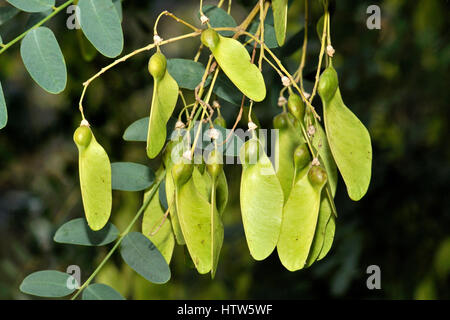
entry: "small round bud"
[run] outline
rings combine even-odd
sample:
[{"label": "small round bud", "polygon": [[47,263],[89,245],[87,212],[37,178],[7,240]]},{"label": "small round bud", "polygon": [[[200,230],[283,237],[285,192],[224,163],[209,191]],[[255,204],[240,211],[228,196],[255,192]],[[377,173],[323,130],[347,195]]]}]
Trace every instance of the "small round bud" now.
[{"label": "small round bud", "polygon": [[316,157],[312,160],[311,165],[314,166],[320,166],[320,162],[318,158]]},{"label": "small round bud", "polygon": [[311,94],[307,92],[302,93],[304,94],[305,99],[309,99],[311,96]]},{"label": "small round bud", "polygon": [[213,107],[216,108],[220,108],[220,105],[218,101],[216,100],[214,100],[213,103]]},{"label": "small round bud", "polygon": [[286,76],[282,76],[281,79],[283,86],[287,87],[291,84],[290,79]]},{"label": "small round bud", "polygon": [[335,53],[335,49],[332,47],[334,46],[328,45],[326,48],[327,55],[331,57],[333,57]]},{"label": "small round bud", "polygon": [[154,44],[158,46],[159,45],[160,45],[163,40],[158,34],[155,34],[153,37]]},{"label": "small round bud", "polygon": [[216,129],[215,128],[211,128],[208,133],[209,137],[213,140],[217,140],[220,136],[220,132]]},{"label": "small round bud", "polygon": [[255,129],[259,127],[253,122],[251,120],[248,124],[249,131],[255,130]]},{"label": "small round bud", "polygon": [[279,107],[283,107],[287,102],[287,100],[284,96],[280,96],[278,99],[278,105]]},{"label": "small round bud", "polygon": [[312,125],[311,124],[308,128],[308,135],[311,137],[315,135],[316,131],[315,127]]},{"label": "small round bud", "polygon": [[183,154],[183,158],[189,161],[192,161],[192,154],[190,150],[186,150]]},{"label": "small round bud", "polygon": [[182,121],[178,120],[175,125],[175,129],[181,129],[185,128],[185,125]]},{"label": "small round bud", "polygon": [[209,22],[209,18],[202,14],[200,17],[201,24],[204,25],[208,23]]}]

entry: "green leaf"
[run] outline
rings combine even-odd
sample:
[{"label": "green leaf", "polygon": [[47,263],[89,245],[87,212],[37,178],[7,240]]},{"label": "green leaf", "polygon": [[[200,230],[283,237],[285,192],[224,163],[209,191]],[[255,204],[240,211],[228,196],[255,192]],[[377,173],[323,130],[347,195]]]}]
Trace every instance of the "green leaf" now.
[{"label": "green leaf", "polygon": [[[212,28],[229,27],[235,28],[237,25],[233,17],[228,14],[225,10],[216,6],[210,5],[205,5],[202,9],[203,13],[209,18],[209,22]],[[218,33],[224,36],[232,36],[234,33],[231,31],[219,31]]]},{"label": "green leaf", "polygon": [[126,263],[140,275],[150,282],[160,284],[166,283],[170,278],[171,275],[169,267],[163,256],[152,242],[142,234],[137,232],[131,232],[124,237],[121,246],[121,256]]},{"label": "green leaf", "polygon": [[287,21],[287,17],[288,1],[286,0],[272,0],[272,7],[274,19],[274,24],[277,41],[280,46],[284,44],[286,36]]},{"label": "green leaf", "polygon": [[111,223],[107,223],[105,227],[98,231],[92,231],[84,218],[79,218],[70,221],[61,226],[56,232],[54,237],[54,241],[58,243],[72,244],[76,245],[91,246],[102,246],[110,243],[116,240],[119,235],[118,229]]},{"label": "green leaf", "polygon": [[[168,59],[167,62],[167,66],[169,73],[175,80],[178,84],[180,88],[185,88],[190,90],[194,90],[200,83],[202,79],[203,75],[205,71],[205,67],[201,63],[186,59]],[[209,83],[211,78],[208,78],[205,84],[205,88]]]},{"label": "green leaf", "polygon": [[134,122],[126,129],[122,138],[126,141],[135,141],[146,142],[147,140],[149,117],[144,117]]},{"label": "green leaf", "polygon": [[[170,263],[175,244],[175,240],[171,225],[170,218],[164,219],[165,211],[161,206],[160,201],[159,188],[157,192],[153,197],[144,212],[142,223],[142,233],[154,244],[164,257],[168,264]],[[144,195],[144,202],[146,201],[149,195],[149,190]]]},{"label": "green leaf", "polygon": [[[264,26],[264,42],[267,47],[271,49],[273,48],[277,48],[278,46],[277,38],[276,37],[275,30],[273,26],[265,23]],[[252,22],[250,25],[249,32],[255,35],[257,31],[260,24],[259,21],[257,22]],[[248,41],[253,39],[249,36],[246,36],[244,41]],[[257,45],[258,49],[260,46],[258,43]]]},{"label": "green leaf", "polygon": [[83,32],[91,43],[96,47],[98,51],[107,57],[112,58],[116,57],[123,51],[123,33],[119,16],[114,4],[109,0],[79,0],[78,4],[80,11],[80,24]]},{"label": "green leaf", "polygon": [[82,299],[85,300],[126,300],[121,294],[114,289],[107,285],[99,283],[95,283],[90,285],[83,290]]},{"label": "green leaf", "polygon": [[[146,142],[148,133],[149,117],[144,117],[132,123],[125,131],[122,138],[126,141]],[[167,135],[170,139],[170,133],[174,130],[172,130],[177,120],[175,117],[171,117],[167,124]]]},{"label": "green leaf", "polygon": [[371,175],[372,151],[370,135],[367,130],[358,118],[347,108],[342,100],[339,87],[332,98],[328,101],[323,101],[324,107],[324,119],[328,140],[332,154],[347,187],[348,194],[352,200],[357,201],[361,199],[366,193],[370,183]]},{"label": "green leaf", "polygon": [[166,69],[165,73],[161,79],[155,79],[152,102],[149,121],[147,139],[147,154],[150,159],[155,158],[161,151],[166,141],[167,133],[167,129],[166,127],[176,105],[178,98],[178,94],[179,88],[177,82],[172,77],[167,69]]},{"label": "green leaf", "polygon": [[21,291],[27,294],[43,297],[63,297],[68,295],[74,292],[76,288],[70,289],[67,284],[69,279],[72,281],[75,279],[70,275],[59,271],[49,270],[35,272],[29,275],[23,280],[20,286]]},{"label": "green leaf", "polygon": [[5,100],[1,83],[0,81],[0,129],[4,128],[6,126],[8,118],[7,111],[6,103]]},{"label": "green leaf", "polygon": [[146,189],[152,185],[155,179],[155,175],[152,169],[144,165],[135,163],[127,162],[117,162],[111,164],[112,174],[112,190],[131,191],[141,191]]},{"label": "green leaf", "polygon": [[45,90],[51,93],[56,94],[61,92],[65,89],[67,80],[67,73],[65,61],[63,55],[56,39],[52,31],[45,27],[40,27],[30,31],[24,38],[21,43],[21,48],[20,48],[22,59],[27,70],[36,83],[42,87]]},{"label": "green leaf", "polygon": [[255,64],[251,63],[251,59],[249,53],[241,43],[234,39],[225,37],[218,35],[219,39],[218,43],[210,49],[219,65],[224,72],[237,88],[250,99],[258,102],[264,100],[266,93],[266,89],[263,76],[261,72]]},{"label": "green leaf", "polygon": [[306,166],[299,174],[283,210],[283,220],[280,235],[277,246],[278,255],[283,265],[290,271],[295,271],[304,268],[307,260],[314,237],[315,232],[318,219],[321,195],[323,184],[319,187],[314,187],[309,178],[308,173],[310,166]]},{"label": "green leaf", "polygon": [[122,23],[123,18],[122,1],[123,0],[112,0],[113,3],[118,14],[120,20]]},{"label": "green leaf", "polygon": [[236,86],[232,83],[230,79],[226,77],[223,73],[219,73],[213,91],[217,96],[230,103],[236,105],[240,106],[242,101],[242,94]]},{"label": "green leaf", "polygon": [[55,0],[5,0],[8,2],[12,5],[21,10],[27,12],[40,12],[48,10],[55,6]]},{"label": "green leaf", "polygon": [[[264,149],[258,139],[253,139],[246,142],[242,148],[240,157],[243,168],[240,190],[240,201],[242,217],[246,237],[249,249],[252,256],[255,260],[262,260],[268,257],[274,249],[278,240],[282,219],[284,199],[283,191],[274,169],[270,160],[262,149]],[[251,148],[251,144],[259,144],[259,158],[254,164],[245,162],[245,152],[246,148]],[[249,160],[257,160],[252,155]]]},{"label": "green leaf", "polygon": [[8,6],[4,6],[6,7],[0,7],[0,26],[2,25],[11,19],[19,13],[20,11],[14,7]]},{"label": "green leaf", "polygon": [[79,168],[80,182],[83,202],[86,218],[91,229],[95,231],[102,229],[108,221],[111,213],[112,201],[111,172],[111,166],[108,155],[100,144],[96,140],[91,130],[92,137],[90,142],[87,147],[77,146],[79,150]]}]

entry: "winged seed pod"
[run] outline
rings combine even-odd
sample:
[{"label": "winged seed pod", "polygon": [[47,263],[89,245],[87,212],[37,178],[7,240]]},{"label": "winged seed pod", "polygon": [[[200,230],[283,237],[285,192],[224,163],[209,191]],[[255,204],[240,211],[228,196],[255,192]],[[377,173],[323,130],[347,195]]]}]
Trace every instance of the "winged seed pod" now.
[{"label": "winged seed pod", "polygon": [[207,29],[202,32],[201,39],[202,43],[210,49],[220,67],[226,75],[240,91],[250,99],[257,102],[264,100],[266,93],[266,89],[263,76],[261,72],[256,65],[252,64],[250,56],[245,47],[238,41],[234,39],[222,36],[212,29]]},{"label": "winged seed pod", "polygon": [[154,85],[152,101],[150,113],[147,140],[147,156],[152,159],[158,155],[164,146],[166,139],[166,125],[174,110],[178,99],[178,92],[179,88],[177,83],[168,72],[166,59],[162,53],[157,52],[150,58],[148,66],[149,71],[154,79]]},{"label": "winged seed pod", "polygon": [[87,125],[81,125],[75,132],[73,137],[79,152],[79,172],[82,197],[85,214],[89,227],[95,231],[102,229],[108,221],[111,213],[112,201],[111,166],[108,156],[102,146],[96,140],[89,126]]}]

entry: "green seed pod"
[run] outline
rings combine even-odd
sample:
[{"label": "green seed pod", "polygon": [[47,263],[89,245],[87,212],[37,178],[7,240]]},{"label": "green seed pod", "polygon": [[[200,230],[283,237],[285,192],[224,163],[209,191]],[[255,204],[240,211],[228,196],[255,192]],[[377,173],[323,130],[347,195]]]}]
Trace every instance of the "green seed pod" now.
[{"label": "green seed pod", "polygon": [[75,131],[74,140],[77,146],[79,153],[79,170],[80,184],[84,210],[87,221],[90,228],[95,231],[102,229],[108,221],[111,213],[112,199],[111,172],[111,166],[109,158],[102,146],[96,141],[95,137],[90,128],[86,125],[82,125]]},{"label": "green seed pod", "polygon": [[161,53],[160,52],[156,52],[149,60],[148,67],[149,73],[156,79],[161,79],[164,75],[166,71],[167,63],[165,56]]},{"label": "green seed pod", "polygon": [[288,99],[288,107],[289,111],[297,120],[302,121],[303,121],[304,116],[305,112],[305,104],[301,97],[299,95],[295,94],[291,94]]},{"label": "green seed pod", "polygon": [[310,170],[308,174],[309,181],[310,181],[313,186],[320,187],[324,185],[326,183],[327,179],[327,174],[325,170],[322,167],[318,166],[313,166]]},{"label": "green seed pod", "polygon": [[338,87],[338,78],[337,73],[334,68],[330,66],[330,67],[326,68],[325,70],[320,77],[318,87],[318,92],[321,97],[326,101],[330,100],[335,94]]},{"label": "green seed pod", "polygon": [[259,157],[260,147],[259,142],[255,139],[253,139],[244,144],[244,155],[245,163],[248,164],[254,164],[258,161]]},{"label": "green seed pod", "polygon": [[218,33],[214,30],[209,28],[209,29],[204,30],[201,35],[201,41],[203,44],[204,45],[211,49],[213,49],[216,47],[220,40]]},{"label": "green seed pod", "polygon": [[[257,260],[262,260],[268,257],[274,249],[278,241],[282,219],[284,198],[283,190],[272,163],[262,149],[258,161],[250,165],[244,163],[242,172],[240,194],[240,203],[243,223],[249,249],[253,258]],[[254,139],[246,142],[245,144],[250,146],[248,150],[254,152],[258,151],[259,140]],[[246,152],[243,149],[240,158],[241,162],[245,161]]]},{"label": "green seed pod", "polygon": [[183,162],[179,162],[181,163],[175,164],[172,168],[172,174],[174,181],[176,185],[181,186],[187,182],[192,175],[193,169],[193,164],[186,164]]},{"label": "green seed pod", "polygon": [[284,129],[288,127],[288,121],[287,114],[285,113],[281,113],[274,117],[273,121],[273,125],[275,129]]},{"label": "green seed pod", "polygon": [[92,138],[92,133],[88,126],[81,126],[75,130],[73,137],[74,141],[78,147],[84,147],[84,148],[88,146]]},{"label": "green seed pod", "polygon": [[222,171],[223,167],[222,160],[222,158],[219,152],[216,152],[216,150],[212,150],[210,154],[208,160],[208,164],[206,165],[208,172],[213,179],[216,179]]},{"label": "green seed pod", "polygon": [[182,138],[183,137],[178,137],[174,140],[169,140],[167,143],[163,152],[163,162],[166,168],[166,169],[170,169],[171,165],[173,164],[172,157],[172,153],[174,152],[174,148],[178,148],[177,152],[177,156],[180,157],[182,156],[183,150],[179,145]]},{"label": "green seed pod", "polygon": [[307,146],[305,142],[296,148],[294,152],[294,161],[295,167],[298,173],[301,169],[302,169],[309,163],[311,159],[309,151]]},{"label": "green seed pod", "polygon": [[220,115],[219,116],[218,115],[214,121],[214,124],[218,125],[224,128],[226,128],[226,122],[224,118]]}]

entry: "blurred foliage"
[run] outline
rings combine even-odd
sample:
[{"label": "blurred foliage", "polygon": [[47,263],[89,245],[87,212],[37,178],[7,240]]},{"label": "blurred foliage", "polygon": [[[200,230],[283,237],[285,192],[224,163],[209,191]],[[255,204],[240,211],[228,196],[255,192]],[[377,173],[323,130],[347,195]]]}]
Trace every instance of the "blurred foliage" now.
[{"label": "blurred foliage", "polygon": [[[199,275],[188,265],[183,248],[177,246],[172,264],[172,279],[167,285],[151,285],[125,265],[116,254],[96,279],[111,285],[129,298],[172,299],[319,298],[450,299],[450,199],[446,194],[450,179],[449,112],[448,108],[450,75],[449,2],[442,0],[402,0],[364,1],[338,0],[332,19],[332,40],[336,51],[335,66],[340,76],[341,90],[346,103],[368,127],[373,140],[374,156],[372,184],[367,195],[358,203],[350,201],[341,180],[336,198],[339,215],[336,238],[331,251],[325,259],[306,270],[290,273],[281,266],[276,253],[263,262],[254,262],[250,256],[243,235],[239,209],[239,165],[226,166],[231,195],[225,215],[225,242],[216,279]],[[0,134],[0,299],[29,299],[18,290],[20,282],[28,274],[39,269],[57,269],[63,271],[71,264],[80,265],[84,280],[92,272],[108,248],[87,248],[55,244],[52,240],[55,230],[66,221],[83,215],[78,183],[77,151],[71,137],[80,120],[77,105],[83,82],[110,61],[98,54],[90,63],[82,59],[76,33],[65,28],[65,14],[61,14],[49,23],[56,34],[66,59],[69,77],[66,92],[57,96],[46,94],[28,77],[19,57],[17,45],[0,56],[0,76],[9,108],[9,124]],[[135,120],[148,114],[153,82],[145,67],[150,54],[142,54],[108,72],[90,86],[85,102],[86,113],[99,139],[113,161],[131,161],[149,163],[142,143],[124,143],[121,137],[125,128]],[[198,25],[196,17],[197,1],[126,1],[124,7],[125,52],[129,52],[152,41],[152,27],[158,13],[166,8]],[[297,67],[302,43],[303,1],[293,1],[290,9],[287,48],[277,49],[292,72]],[[142,194],[114,192],[113,221],[122,231],[140,205]],[[255,105],[254,111],[264,127],[270,127],[272,118],[277,112],[276,101],[281,84],[276,73],[266,76],[267,87],[272,89],[266,102]],[[315,24],[322,13],[317,1],[312,1],[311,20],[306,70],[314,71],[320,44],[315,32]],[[0,28],[1,37],[6,42],[24,30],[29,16],[21,13]],[[163,50],[168,57],[193,58],[197,39],[165,46]],[[367,7],[375,3],[381,6],[382,30],[366,29]],[[381,268],[381,290],[368,290],[366,268],[373,263]],[[184,27],[164,18],[159,33],[166,38],[188,31]],[[255,1],[233,1],[232,12],[238,22],[242,20]],[[224,103],[222,111],[229,124],[233,121],[238,108]],[[310,76],[305,87],[310,88],[313,80]]]}]

